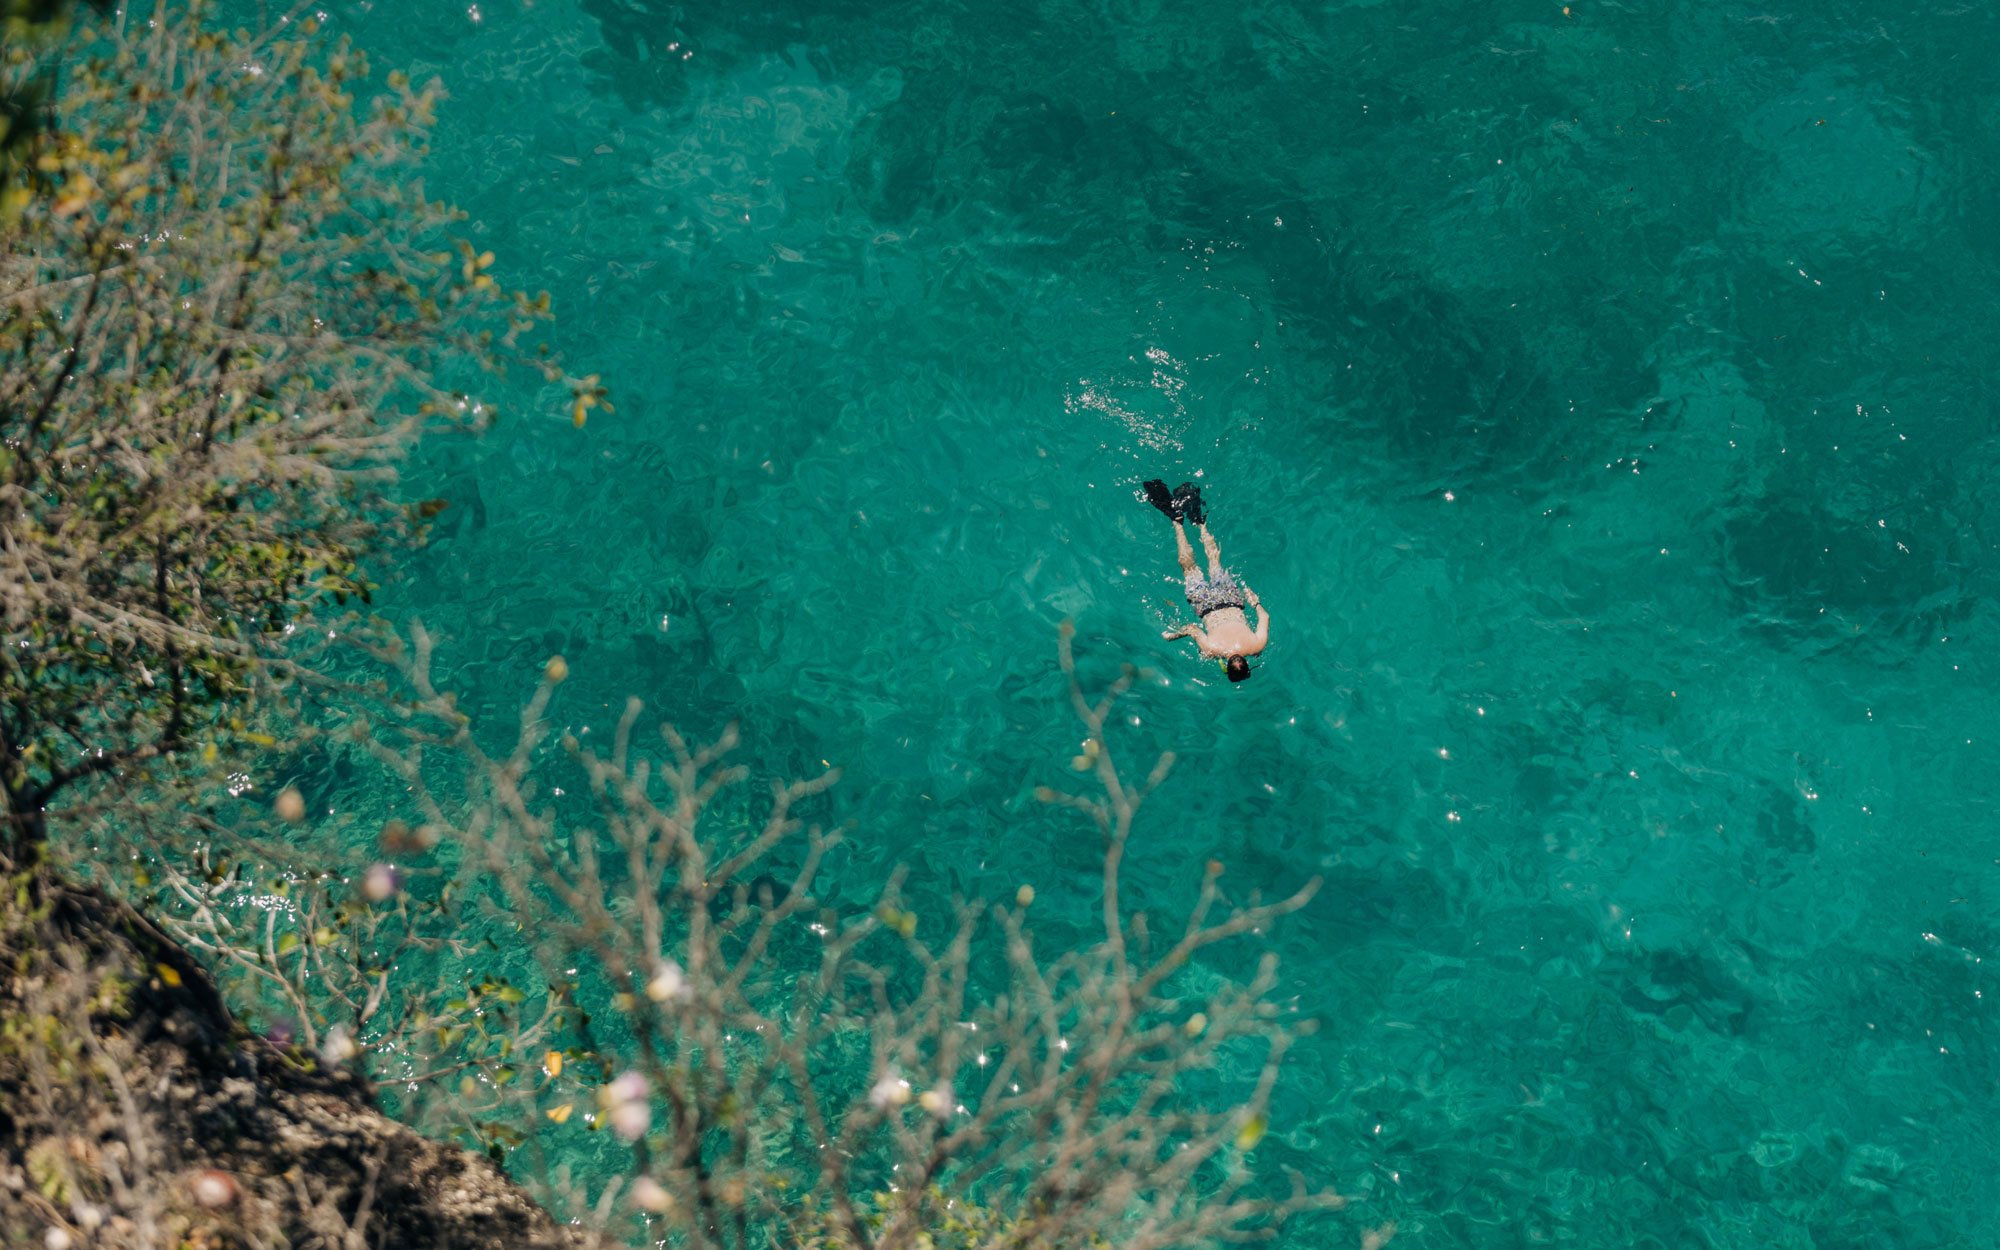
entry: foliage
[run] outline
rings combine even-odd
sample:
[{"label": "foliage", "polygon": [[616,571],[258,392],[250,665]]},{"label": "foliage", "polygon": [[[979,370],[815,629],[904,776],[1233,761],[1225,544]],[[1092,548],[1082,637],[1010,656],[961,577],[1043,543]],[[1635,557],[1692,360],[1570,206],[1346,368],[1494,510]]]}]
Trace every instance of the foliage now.
[{"label": "foliage", "polygon": [[[70,0],[0,0],[0,222],[13,215],[26,200],[33,180],[34,159],[49,122],[49,105],[55,88],[56,66],[47,54],[47,42],[60,36],[72,7]],[[90,0],[100,10],[108,7],[109,0]]]},{"label": "foliage", "polygon": [[[389,819],[372,869],[255,880],[243,864],[286,857],[244,808],[192,826],[204,849],[168,842],[145,864],[151,916],[265,1023],[266,1073],[365,1073],[421,1125],[493,1154],[568,1220],[577,1245],[785,1246],[797,1250],[1154,1250],[1271,1237],[1294,1215],[1342,1205],[1324,1179],[1280,1178],[1257,1153],[1289,1043],[1308,1026],[1272,1000],[1274,960],[1235,980],[1223,945],[1247,942],[1310,895],[1230,903],[1212,863],[1184,922],[1156,928],[1124,904],[1120,869],[1142,808],[1173,762],[1164,755],[1140,784],[1126,780],[1104,732],[1129,673],[1102,696],[1086,696],[1063,647],[1092,789],[1041,795],[1085,815],[1103,848],[1101,935],[1067,951],[1037,942],[1032,889],[1003,905],[921,906],[894,875],[871,905],[841,909],[815,894],[840,834],[808,825],[796,814],[833,776],[773,787],[763,810],[741,792],[748,770],[730,760],[735,735],[696,748],[665,726],[650,746],[633,703],[601,751],[556,732],[550,710],[568,665],[552,661],[504,752],[484,751],[454,700],[430,681],[430,639],[419,629],[379,654],[407,679],[406,693],[341,735],[403,784],[362,781],[373,793],[403,793],[409,819]],[[17,1157],[29,1177],[39,1166],[77,1209],[138,1224],[190,1220],[182,1172],[120,1194],[39,1145]],[[33,1061],[36,1087],[59,1092],[135,1070],[71,1053],[85,1033],[43,1007],[1,1012],[16,1062]],[[75,959],[72,976],[38,977],[71,998],[65,1017],[122,1009],[131,994],[206,984],[177,951],[153,955],[152,976]],[[141,1091],[115,1140],[139,1140],[163,1112]],[[350,1199],[317,1203],[315,1219],[358,1218]],[[546,1166],[542,1147],[587,1162],[585,1173]],[[51,1226],[81,1227],[48,1197]],[[283,794],[273,808],[279,829],[295,813]]]},{"label": "foliage", "polygon": [[16,859],[41,838],[46,807],[85,782],[99,801],[115,801],[175,757],[212,758],[259,735],[258,711],[302,672],[293,640],[325,608],[371,594],[361,558],[412,520],[387,497],[397,457],[426,429],[482,424],[491,411],[442,380],[490,367],[547,304],[502,292],[489,272],[492,254],[445,246],[453,211],[426,198],[413,170],[436,95],[390,74],[382,98],[357,106],[368,68],[352,49],[297,22],[286,37],[217,34],[205,25],[206,5],[160,4],[88,23],[38,56],[66,59],[55,130],[38,142],[33,171],[48,193],[25,198],[0,233],[0,709],[0,860]]},{"label": "foliage", "polygon": [[[72,7],[72,0],[0,0],[0,31],[17,38],[59,24],[66,19]],[[95,7],[101,9],[108,7],[100,0],[87,0]]]},{"label": "foliage", "polygon": [[[548,707],[568,667],[554,660],[503,754],[485,752],[454,699],[431,684],[429,638],[420,630],[378,652],[405,676],[411,696],[352,734],[402,785],[414,807],[388,831],[411,886],[448,856],[465,893],[484,896],[544,969],[539,981],[448,987],[385,1012],[351,1013],[353,997],[320,1001],[319,1035],[341,1026],[387,1083],[410,1088],[430,1074],[476,1074],[446,1106],[466,1138],[502,1151],[548,1133],[606,1133],[630,1152],[594,1183],[545,1177],[552,1200],[621,1241],[636,1219],[647,1238],[694,1246],[809,1245],[824,1248],[1174,1247],[1270,1235],[1290,1214],[1339,1206],[1331,1189],[1297,1176],[1278,1188],[1253,1159],[1287,1047],[1303,1027],[1273,1002],[1274,960],[1239,982],[1205,962],[1215,946],[1257,933],[1310,896],[1230,904],[1211,864],[1185,922],[1157,933],[1121,899],[1121,867],[1139,810],[1173,763],[1164,755],[1141,784],[1123,778],[1103,730],[1130,673],[1101,698],[1086,697],[1063,650],[1097,794],[1043,794],[1086,815],[1103,843],[1101,937],[1074,952],[1037,949],[1031,889],[1004,906],[968,901],[922,916],[893,876],[873,906],[849,915],[820,902],[814,889],[841,834],[805,825],[796,812],[834,776],[775,786],[760,817],[737,791],[749,770],[730,761],[735,735],[696,747],[665,726],[649,748],[634,700],[602,751],[554,734]],[[462,1012],[482,995],[506,1028],[458,1035],[460,1059],[436,1036],[441,1012]],[[223,911],[203,906],[175,921],[198,945],[228,947]],[[250,959],[305,988],[321,974],[265,943]],[[376,909],[405,917],[407,888]]]}]

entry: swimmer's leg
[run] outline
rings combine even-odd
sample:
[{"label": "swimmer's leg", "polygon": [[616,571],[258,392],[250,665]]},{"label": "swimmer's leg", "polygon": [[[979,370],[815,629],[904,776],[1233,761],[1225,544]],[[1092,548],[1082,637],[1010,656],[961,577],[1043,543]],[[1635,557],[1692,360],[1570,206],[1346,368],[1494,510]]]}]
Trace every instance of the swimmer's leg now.
[{"label": "swimmer's leg", "polygon": [[[1174,527],[1177,546],[1177,554],[1184,578],[1199,575],[1199,566],[1186,533],[1185,525],[1176,519]],[[1203,532],[1206,537],[1205,527]]]},{"label": "swimmer's leg", "polygon": [[1208,559],[1210,580],[1215,580],[1223,577],[1224,571],[1218,543],[1206,525],[1202,524],[1200,528],[1200,536]]}]

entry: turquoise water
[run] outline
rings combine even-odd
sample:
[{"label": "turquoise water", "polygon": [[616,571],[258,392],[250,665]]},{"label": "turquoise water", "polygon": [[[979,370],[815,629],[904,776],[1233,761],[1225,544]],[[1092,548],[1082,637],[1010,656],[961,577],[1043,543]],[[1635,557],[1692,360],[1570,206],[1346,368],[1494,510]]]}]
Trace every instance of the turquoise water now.
[{"label": "turquoise water", "polygon": [[[1992,823],[1997,801],[1994,362],[2000,223],[2000,18],[1990,6],[1663,4],[946,3],[669,5],[662,0],[432,0],[331,6],[337,28],[449,88],[430,184],[469,209],[508,282],[554,293],[561,350],[612,385],[617,409],[579,431],[525,383],[496,435],[432,448],[415,485],[455,505],[389,598],[449,637],[449,675],[479,711],[511,707],[553,651],[572,664],[557,715],[601,723],[629,690],[694,733],[741,718],[755,758],[777,772],[847,771],[826,815],[856,822],[848,882],[905,861],[930,894],[1037,886],[1052,931],[1088,918],[1096,845],[1029,797],[1076,749],[1055,666],[1055,625],[1072,617],[1091,673],[1133,658],[1158,674],[1127,706],[1127,753],[1175,747],[1183,760],[1133,853],[1139,901],[1171,908],[1212,855],[1241,890],[1328,884],[1276,937],[1298,1006],[1319,1018],[1262,1154],[1352,1193],[1351,1228],[1396,1220],[1399,1246],[1961,1246],[1993,1243],[1999,1053],[1983,959],[2000,949]],[[1133,497],[1142,477],[1201,480],[1227,557],[1273,610],[1273,648],[1241,688],[1158,637],[1180,611],[1167,526]]]}]

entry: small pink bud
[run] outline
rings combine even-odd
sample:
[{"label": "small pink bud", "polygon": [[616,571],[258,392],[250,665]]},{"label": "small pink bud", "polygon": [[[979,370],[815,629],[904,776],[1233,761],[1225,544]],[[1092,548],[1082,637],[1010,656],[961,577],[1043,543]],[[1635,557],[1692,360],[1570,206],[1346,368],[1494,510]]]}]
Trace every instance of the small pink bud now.
[{"label": "small pink bud", "polygon": [[650,1176],[641,1176],[634,1184],[631,1191],[634,1202],[640,1207],[648,1212],[663,1213],[672,1209],[675,1204],[674,1196]]},{"label": "small pink bud", "polygon": [[610,1102],[620,1102],[644,1100],[649,1096],[649,1084],[643,1074],[632,1071],[627,1071],[616,1078],[606,1087]]},{"label": "small pink bud", "polygon": [[622,1139],[629,1142],[636,1141],[645,1134],[650,1126],[650,1108],[645,1102],[628,1102],[615,1105],[610,1113],[609,1120],[614,1132]]}]

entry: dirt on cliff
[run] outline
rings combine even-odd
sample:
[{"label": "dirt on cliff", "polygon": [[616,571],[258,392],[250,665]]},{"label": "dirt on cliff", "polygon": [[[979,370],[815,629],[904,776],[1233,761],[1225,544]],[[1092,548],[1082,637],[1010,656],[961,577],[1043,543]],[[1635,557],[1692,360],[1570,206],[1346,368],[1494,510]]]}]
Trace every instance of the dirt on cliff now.
[{"label": "dirt on cliff", "polygon": [[365,1080],[280,1048],[237,1027],[202,967],[136,911],[98,892],[42,878],[13,878],[0,905],[0,1246],[181,1250],[281,1247],[354,1250],[471,1250],[578,1246],[575,1230],[557,1224],[486,1158],[420,1136],[376,1110]]}]

